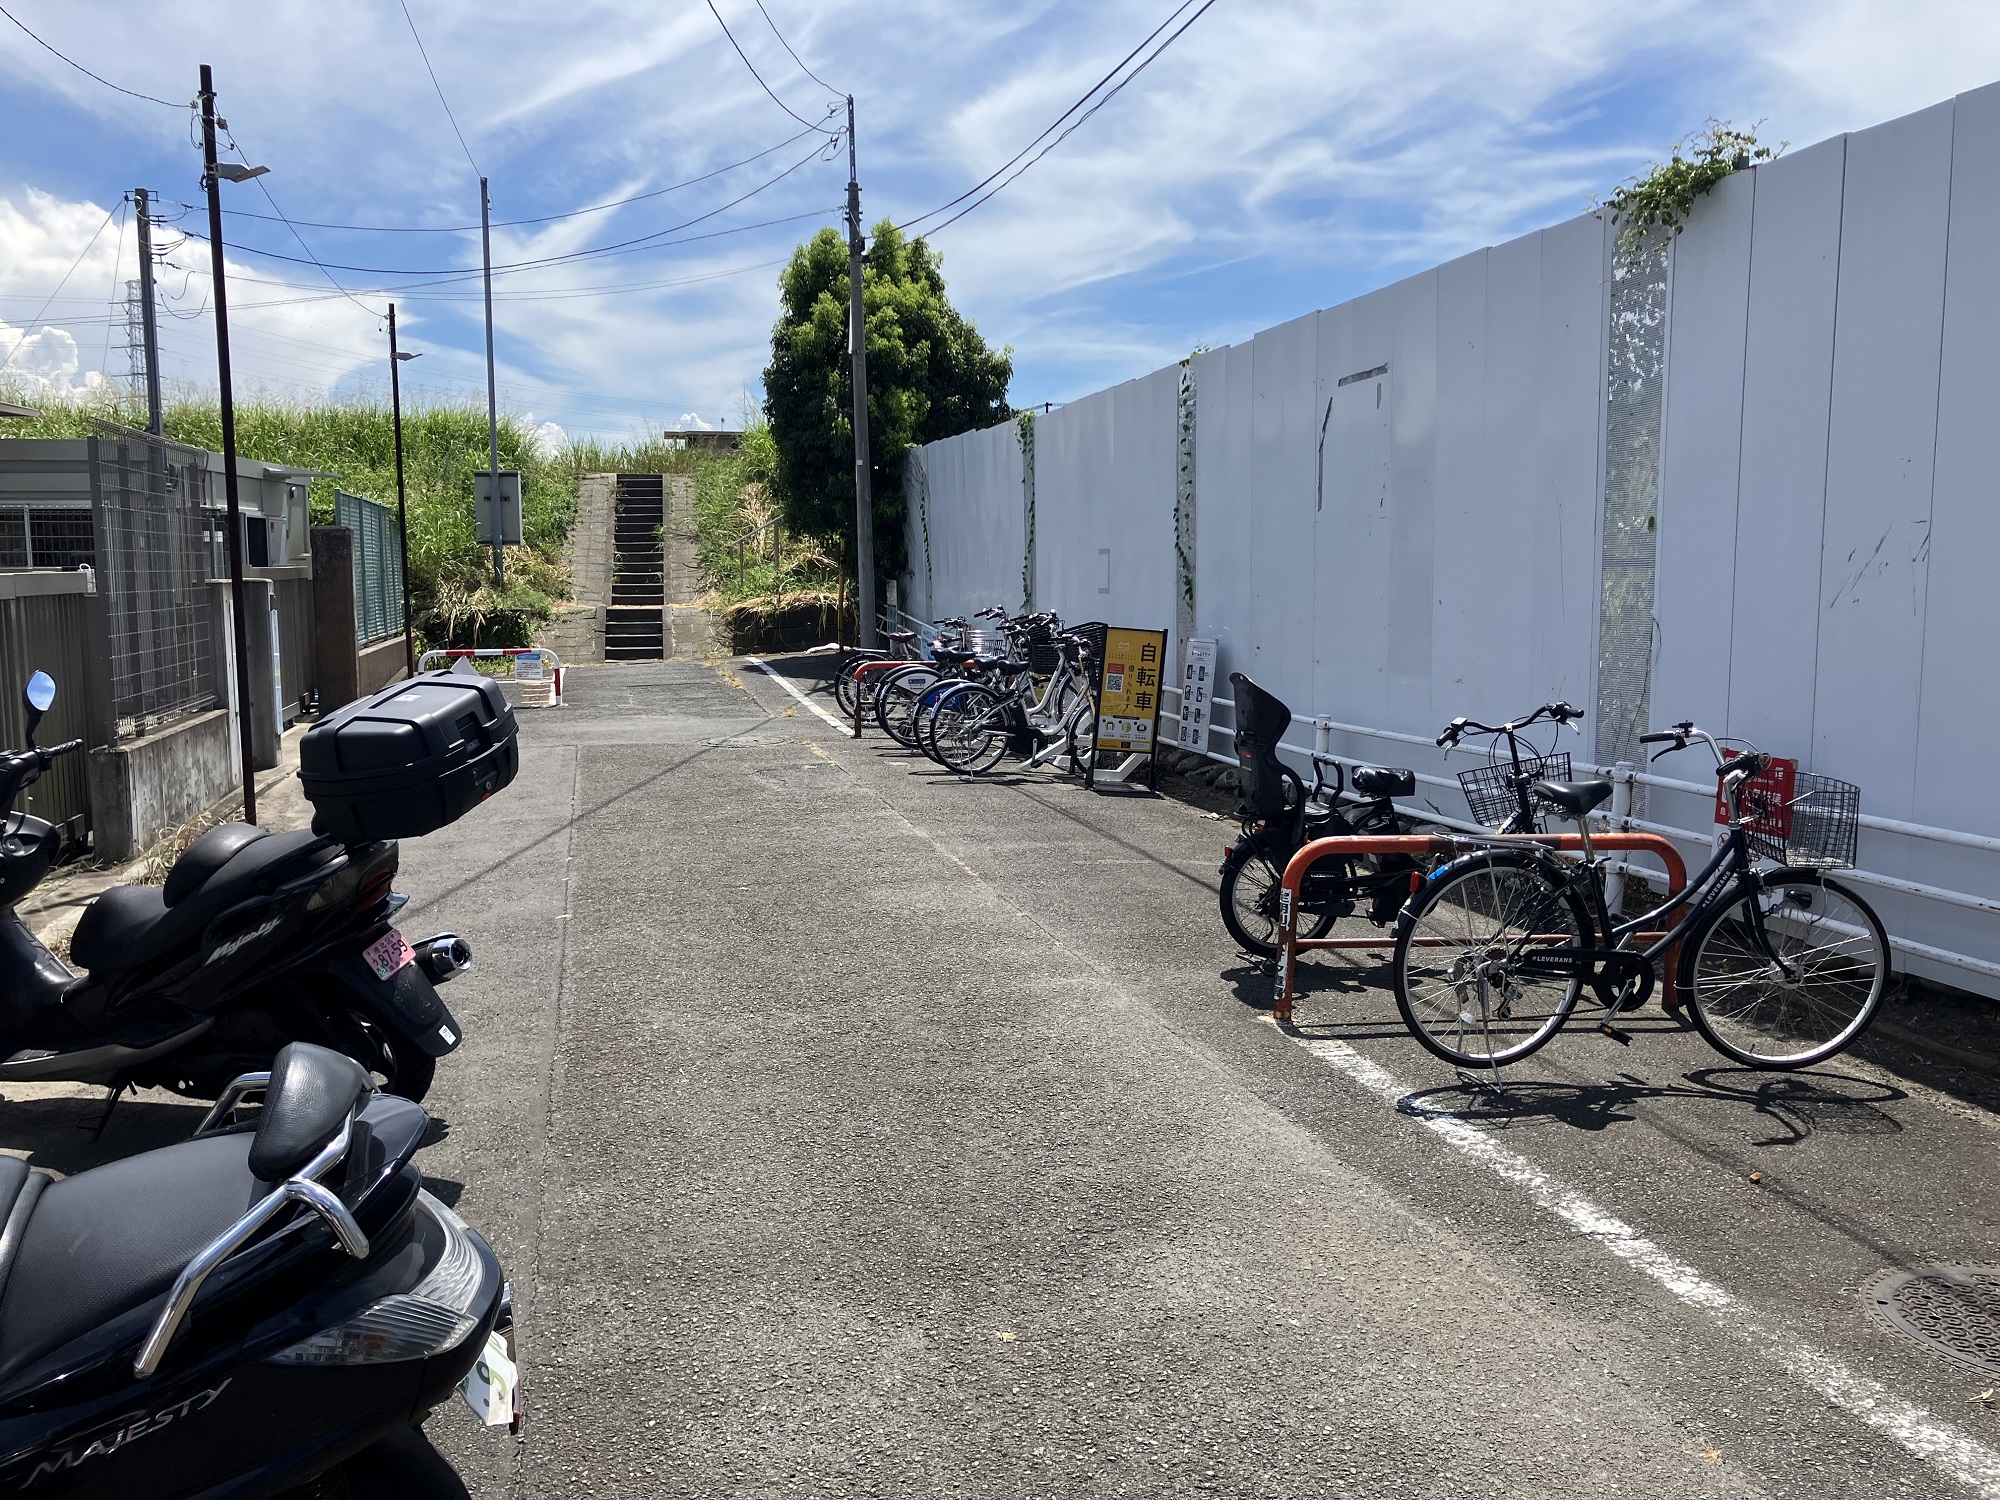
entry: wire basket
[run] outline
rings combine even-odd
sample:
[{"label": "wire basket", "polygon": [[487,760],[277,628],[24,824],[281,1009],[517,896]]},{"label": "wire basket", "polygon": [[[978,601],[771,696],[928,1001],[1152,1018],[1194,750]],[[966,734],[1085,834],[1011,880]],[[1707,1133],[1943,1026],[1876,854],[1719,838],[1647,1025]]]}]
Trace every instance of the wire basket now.
[{"label": "wire basket", "polygon": [[1746,827],[1751,850],[1757,855],[1796,868],[1840,869],[1854,867],[1857,853],[1860,791],[1856,785],[1812,773],[1795,772],[1789,802],[1757,797],[1751,788],[1752,808]]},{"label": "wire basket", "polygon": [[1052,643],[1038,640],[1027,647],[1025,654],[1030,669],[1036,676],[1045,677],[1051,675],[1056,671],[1061,659],[1060,650]]},{"label": "wire basket", "polygon": [[[1518,802],[1514,788],[1514,772],[1511,758],[1458,773],[1458,779],[1475,823],[1497,828],[1502,827],[1517,814]],[[1522,754],[1520,761],[1521,774],[1529,784],[1542,780],[1565,782],[1571,780],[1571,763],[1568,751],[1543,755]]]}]

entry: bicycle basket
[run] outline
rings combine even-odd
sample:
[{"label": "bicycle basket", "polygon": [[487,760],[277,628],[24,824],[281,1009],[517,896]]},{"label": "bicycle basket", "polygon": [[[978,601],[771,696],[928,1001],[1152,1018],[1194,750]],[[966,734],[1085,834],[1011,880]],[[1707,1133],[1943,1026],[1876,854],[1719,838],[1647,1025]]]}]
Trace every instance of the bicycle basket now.
[{"label": "bicycle basket", "polygon": [[[1471,812],[1472,821],[1494,828],[1502,827],[1515,816],[1519,806],[1513,787],[1514,770],[1510,759],[1458,773],[1458,780]],[[1523,776],[1530,782],[1544,780],[1566,782],[1571,779],[1571,763],[1568,751],[1539,756],[1523,754],[1520,764]]]},{"label": "bicycle basket", "polygon": [[1039,677],[1047,677],[1055,672],[1061,659],[1059,648],[1051,643],[1038,641],[1030,644],[1024,656],[1032,673]]},{"label": "bicycle basket", "polygon": [[1797,772],[1793,778],[1792,799],[1788,804],[1757,804],[1745,827],[1754,854],[1795,868],[1851,868],[1856,861],[1860,794],[1858,786],[1814,773]]}]

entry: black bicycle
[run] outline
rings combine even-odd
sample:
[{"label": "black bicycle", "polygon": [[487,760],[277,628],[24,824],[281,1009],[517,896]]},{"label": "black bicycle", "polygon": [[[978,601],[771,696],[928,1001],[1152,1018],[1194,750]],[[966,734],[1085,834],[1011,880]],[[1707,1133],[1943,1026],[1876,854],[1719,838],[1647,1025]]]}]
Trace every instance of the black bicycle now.
[{"label": "black bicycle", "polygon": [[[1275,959],[1280,935],[1279,897],[1285,865],[1305,843],[1324,837],[1403,832],[1392,799],[1414,795],[1415,779],[1408,769],[1357,765],[1349,779],[1339,761],[1313,753],[1313,786],[1277,757],[1277,747],[1293,716],[1286,704],[1241,673],[1231,673],[1236,722],[1235,743],[1244,797],[1237,811],[1243,832],[1230,846],[1219,869],[1221,914],[1229,934],[1249,955],[1269,961]],[[1379,925],[1393,920],[1412,890],[1420,866],[1406,854],[1322,858],[1307,873],[1301,890],[1300,935],[1317,939],[1366,902],[1366,915]],[[1334,785],[1328,790],[1323,771],[1332,766]],[[1349,783],[1357,797],[1342,801]]]},{"label": "black bicycle", "polygon": [[1572,770],[1567,752],[1542,751],[1526,741],[1525,732],[1540,722],[1575,729],[1584,712],[1562,701],[1541,706],[1526,717],[1491,727],[1461,716],[1451,721],[1435,742],[1448,751],[1459,746],[1465,735],[1492,736],[1487,765],[1459,773],[1458,779],[1474,821],[1511,834],[1539,832],[1539,812],[1531,789],[1540,781],[1568,782]]},{"label": "black bicycle", "polygon": [[[1598,1030],[1622,1043],[1630,1040],[1611,1018],[1649,998],[1660,960],[1678,949],[1673,978],[1679,1003],[1710,1046],[1737,1063],[1761,1069],[1796,1069],[1826,1060],[1855,1042],[1876,1014],[1890,971],[1890,944],[1880,919],[1856,891],[1826,873],[1853,864],[1860,794],[1849,784],[1800,772],[1787,796],[1770,785],[1771,758],[1754,749],[1725,753],[1713,736],[1685,722],[1640,740],[1666,746],[1653,759],[1703,741],[1713,753],[1727,815],[1727,837],[1709,864],[1679,893],[1643,915],[1617,922],[1606,907],[1602,864],[1590,847],[1589,815],[1612,794],[1609,780],[1538,781],[1519,790],[1575,822],[1584,844],[1582,860],[1564,860],[1539,846],[1480,847],[1438,868],[1400,914],[1393,975],[1398,1007],[1413,1036],[1432,1053],[1463,1068],[1494,1068],[1528,1057],[1561,1030],[1587,988],[1606,1013]],[[1658,933],[1644,949],[1627,946],[1642,933]],[[1776,868],[1756,868],[1759,856],[1780,862]]]}]

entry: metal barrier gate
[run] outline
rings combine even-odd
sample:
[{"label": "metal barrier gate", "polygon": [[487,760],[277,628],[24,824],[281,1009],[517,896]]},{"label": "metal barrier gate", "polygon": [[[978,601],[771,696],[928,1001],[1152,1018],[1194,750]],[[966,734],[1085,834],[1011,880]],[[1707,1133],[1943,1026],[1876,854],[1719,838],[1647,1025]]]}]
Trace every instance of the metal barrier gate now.
[{"label": "metal barrier gate", "polygon": [[449,663],[479,659],[509,659],[510,675],[491,674],[506,687],[515,689],[507,695],[515,707],[562,707],[562,677],[564,669],[556,653],[546,648],[453,648],[427,651],[418,659],[418,672],[435,670]]}]

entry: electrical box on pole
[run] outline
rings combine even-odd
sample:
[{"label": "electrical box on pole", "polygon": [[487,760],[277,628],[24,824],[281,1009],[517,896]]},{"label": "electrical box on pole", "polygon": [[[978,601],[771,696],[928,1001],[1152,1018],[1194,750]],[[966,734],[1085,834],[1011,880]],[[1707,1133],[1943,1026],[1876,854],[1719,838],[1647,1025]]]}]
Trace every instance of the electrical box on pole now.
[{"label": "electrical box on pole", "polygon": [[[500,542],[506,545],[521,545],[523,541],[522,516],[522,491],[520,470],[497,470],[500,498]],[[491,499],[493,474],[488,471],[478,471],[475,476],[475,539],[478,544],[495,543]]]}]

